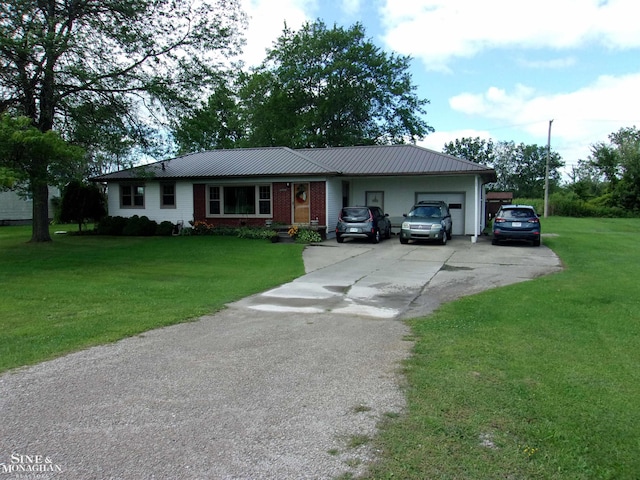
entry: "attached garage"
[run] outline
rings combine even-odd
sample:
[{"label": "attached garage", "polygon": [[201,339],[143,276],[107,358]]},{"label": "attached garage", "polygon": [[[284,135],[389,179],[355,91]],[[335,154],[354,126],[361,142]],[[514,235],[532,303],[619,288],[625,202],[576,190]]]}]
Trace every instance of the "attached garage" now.
[{"label": "attached garage", "polygon": [[465,232],[465,193],[457,193],[443,192],[441,193],[418,193],[416,196],[416,202],[428,200],[441,200],[445,202],[449,205],[453,226],[452,235],[463,235]]}]

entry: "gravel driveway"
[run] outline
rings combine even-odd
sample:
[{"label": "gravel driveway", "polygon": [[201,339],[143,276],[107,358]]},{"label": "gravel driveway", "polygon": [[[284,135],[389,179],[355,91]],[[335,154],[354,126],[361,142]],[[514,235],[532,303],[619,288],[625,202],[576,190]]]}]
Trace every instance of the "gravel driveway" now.
[{"label": "gravel driveway", "polygon": [[[0,435],[0,478],[113,479],[329,479],[347,473],[360,474],[375,456],[368,444],[356,446],[375,433],[376,424],[389,413],[401,412],[404,406],[400,368],[411,347],[402,318],[427,314],[442,302],[489,288],[560,270],[560,262],[547,247],[492,247],[485,238],[474,244],[462,236],[445,245],[401,245],[394,239],[377,245],[355,242],[308,247],[304,254],[307,274],[291,283],[231,305],[223,311],[191,323],[155,330],[114,344],[93,348],[28,368],[15,370],[0,377],[0,410],[3,414]],[[40,469],[37,474],[14,471],[23,468]]]}]

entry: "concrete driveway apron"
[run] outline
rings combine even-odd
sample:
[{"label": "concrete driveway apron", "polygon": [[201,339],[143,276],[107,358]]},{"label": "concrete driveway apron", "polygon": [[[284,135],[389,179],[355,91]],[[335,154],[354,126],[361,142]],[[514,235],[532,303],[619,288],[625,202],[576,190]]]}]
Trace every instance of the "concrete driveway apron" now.
[{"label": "concrete driveway apron", "polygon": [[310,247],[303,252],[307,274],[293,282],[232,304],[221,312],[189,323],[156,330],[112,344],[93,348],[28,368],[15,370],[0,376],[0,474],[1,478],[130,479],[328,479],[345,474],[358,475],[375,456],[369,444],[351,447],[352,439],[374,436],[377,423],[389,413],[402,411],[404,405],[399,368],[411,347],[402,317],[427,314],[444,301],[495,286],[520,281],[561,269],[556,256],[544,247],[492,247],[486,239],[472,245],[468,238],[456,238],[447,245],[401,245],[395,239],[376,245],[353,242]]},{"label": "concrete driveway apron", "polygon": [[495,287],[534,278],[560,269],[559,260],[553,252],[545,247],[535,248],[520,244],[505,245],[501,247],[492,246],[487,238],[481,237],[479,242],[471,243],[467,237],[458,237],[444,246],[423,243],[403,245],[394,240],[375,245],[362,242],[351,242],[340,245],[328,242],[307,248],[304,253],[307,275],[285,285],[238,302],[235,306],[263,311],[349,314],[379,318],[412,317],[428,313],[443,301]]}]

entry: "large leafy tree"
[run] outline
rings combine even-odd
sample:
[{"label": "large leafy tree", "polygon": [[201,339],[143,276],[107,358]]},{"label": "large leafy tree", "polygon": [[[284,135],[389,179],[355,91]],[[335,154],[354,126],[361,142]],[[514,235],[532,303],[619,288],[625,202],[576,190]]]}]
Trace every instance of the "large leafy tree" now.
[{"label": "large leafy tree", "polygon": [[464,137],[447,143],[443,149],[443,153],[466,159],[466,160],[485,165],[492,165],[495,159],[494,148],[495,147],[492,139],[485,140],[478,137]]},{"label": "large leafy tree", "polygon": [[[57,132],[50,130],[43,132],[33,125],[31,119],[24,117],[14,118],[6,114],[0,116],[0,162],[5,166],[0,169],[0,187],[17,190],[20,194],[31,195],[33,199],[33,238],[49,238],[48,225],[48,180],[57,180],[70,177],[84,161],[84,151],[79,147],[68,144]],[[45,194],[37,196],[33,193],[44,190]],[[45,167],[47,171],[41,171]]]},{"label": "large leafy tree", "polygon": [[[29,118],[33,126],[43,133],[56,128],[67,140],[76,140],[89,149],[104,153],[114,149],[122,154],[123,145],[148,145],[149,127],[168,111],[173,114],[197,99],[200,86],[208,82],[226,55],[236,53],[240,37],[237,30],[244,20],[237,0],[77,0],[9,0],[0,3],[0,111]],[[34,200],[34,241],[50,241],[50,236],[41,223],[47,218],[47,185],[50,173],[50,160],[46,155],[29,158],[29,187]]]},{"label": "large leafy tree", "polygon": [[609,183],[609,191],[612,205],[634,211],[640,211],[640,132],[635,126],[623,128],[609,135],[609,143],[600,142],[593,145],[589,163],[599,170]]},{"label": "large leafy tree", "polygon": [[[335,26],[330,29],[320,20],[306,24],[297,32],[286,27],[267,55],[265,62],[255,73],[260,81],[249,82],[241,93],[243,99],[251,99],[248,109],[251,115],[269,116],[275,125],[267,126],[287,133],[286,138],[274,138],[270,144],[289,144],[294,147],[316,147],[367,144],[381,144],[414,142],[433,130],[421,117],[428,100],[418,98],[409,71],[410,57],[386,53],[366,38],[364,28],[359,22],[347,29]],[[253,122],[249,131],[263,144],[268,137],[260,133],[265,124]]]},{"label": "large leafy tree", "polygon": [[[304,25],[298,32],[285,27],[260,66],[238,76],[233,91],[218,90],[194,117],[182,122],[175,135],[183,148],[208,149],[226,147],[230,142],[237,146],[287,146],[296,148],[415,142],[434,130],[423,119],[427,100],[417,98],[409,70],[410,58],[384,52],[365,37],[364,27],[358,23],[348,28],[337,27],[329,28],[320,20]],[[197,125],[204,130],[198,145],[183,141],[187,128]],[[236,114],[223,116],[222,106],[229,104]],[[200,120],[212,119],[208,125]]]},{"label": "large leafy tree", "polygon": [[[495,158],[492,166],[496,170],[498,181],[491,187],[500,191],[513,191],[515,197],[534,198],[541,198],[544,194],[547,157],[547,146],[516,144],[512,142],[498,142],[495,151]],[[549,156],[549,187],[552,191],[560,185],[561,177],[560,168],[564,166],[561,156],[556,152],[550,151]]]},{"label": "large leafy tree", "polygon": [[205,103],[198,107],[189,116],[184,116],[177,121],[173,133],[174,139],[178,146],[180,153],[184,153],[225,148],[233,148],[239,145],[244,137],[242,123],[239,117],[237,98],[231,86],[233,79],[227,78],[220,78],[213,86],[213,92]]},{"label": "large leafy tree", "polygon": [[[536,145],[516,144],[512,141],[502,141],[495,143],[490,139],[486,140],[478,138],[464,137],[445,144],[442,152],[489,166],[496,170],[497,181],[489,186],[492,190],[513,192],[516,197],[535,198],[540,198],[544,195],[547,155],[547,148]],[[561,180],[561,174],[559,170],[565,164],[557,152],[550,151],[549,156],[549,166],[550,190],[557,188]]]}]

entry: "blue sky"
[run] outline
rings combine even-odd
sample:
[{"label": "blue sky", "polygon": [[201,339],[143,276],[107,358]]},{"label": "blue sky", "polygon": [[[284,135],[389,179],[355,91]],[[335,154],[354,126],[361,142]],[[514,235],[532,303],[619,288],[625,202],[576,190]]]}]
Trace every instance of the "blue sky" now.
[{"label": "blue sky", "polygon": [[329,25],[337,24],[347,27],[357,22],[364,24],[368,38],[385,51],[412,56],[412,76],[419,97],[428,99],[426,121],[437,130],[418,144],[440,151],[446,142],[463,137],[491,138],[495,141],[513,141],[546,146],[551,119],[551,148],[562,155],[568,169],[589,155],[591,144],[608,140],[608,135],[623,127],[640,126],[640,27],[636,0],[475,0],[241,0],[250,19],[244,58],[248,64],[258,64],[264,57],[264,52],[281,33],[284,23],[295,30],[305,22],[319,18]]}]

